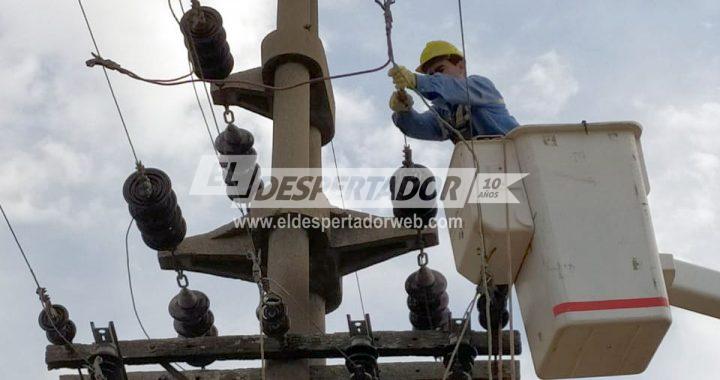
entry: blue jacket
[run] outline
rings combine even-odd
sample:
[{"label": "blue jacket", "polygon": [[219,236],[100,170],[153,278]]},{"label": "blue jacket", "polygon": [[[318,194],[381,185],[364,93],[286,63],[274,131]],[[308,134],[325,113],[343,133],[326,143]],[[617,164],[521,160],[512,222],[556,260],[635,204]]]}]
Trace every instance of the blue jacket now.
[{"label": "blue jacket", "polygon": [[[468,81],[470,97],[470,107],[472,118],[472,133],[468,130],[469,126],[467,114],[463,121],[462,113],[468,107],[457,108],[468,105],[468,95],[464,80],[441,74],[434,75],[418,75],[416,89],[425,97],[431,101],[434,109],[447,121],[463,133],[466,138],[471,137],[497,135],[504,135],[514,128],[518,126],[518,122],[509,114],[502,96],[489,79],[481,76],[469,76]],[[406,135],[417,139],[442,141],[454,137],[441,123],[432,111],[420,113],[412,109],[406,112],[397,112],[393,114],[393,120],[396,126]]]}]

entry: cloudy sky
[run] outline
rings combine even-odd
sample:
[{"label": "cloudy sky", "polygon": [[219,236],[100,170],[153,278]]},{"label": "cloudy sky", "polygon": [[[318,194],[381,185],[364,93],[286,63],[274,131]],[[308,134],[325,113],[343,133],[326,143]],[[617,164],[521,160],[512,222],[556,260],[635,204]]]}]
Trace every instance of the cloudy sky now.
[{"label": "cloudy sky", "polygon": [[[643,144],[651,185],[650,201],[659,249],[693,262],[720,270],[720,218],[720,132],[720,3],[714,0],[667,1],[607,0],[579,1],[539,0],[487,1],[465,0],[467,51],[470,72],[490,77],[504,95],[511,111],[521,123],[636,120],[644,126]],[[92,46],[76,2],[28,0],[4,4],[0,19],[0,76],[4,79],[0,99],[0,197],[41,280],[56,302],[67,306],[79,328],[77,342],[90,342],[89,322],[115,321],[122,339],[138,339],[142,336],[132,314],[125,269],[124,232],[130,218],[120,191],[134,164],[101,71],[84,67]],[[236,217],[225,198],[187,194],[199,156],[212,151],[191,86],[161,88],[112,74],[112,79],[141,160],[170,174],[191,234],[206,232]],[[86,6],[103,55],[151,78],[169,78],[188,71],[183,40],[164,0],[87,1]],[[384,72],[334,82],[337,115],[335,144],[340,167],[394,167],[401,162],[402,135],[390,124],[387,100],[393,87]],[[39,309],[30,277],[6,228],[0,228],[0,340],[0,377],[4,379],[54,379],[62,372],[47,373],[44,366],[45,337],[36,322]],[[331,72],[340,73],[376,66],[385,61],[383,18],[373,0],[320,0],[321,36],[326,46]],[[720,321],[674,308],[674,323],[647,372],[636,379],[712,378],[719,370]],[[395,9],[396,60],[413,67],[425,42],[436,38],[460,42],[456,3],[452,1],[398,0]],[[136,230],[130,234],[130,250],[139,310],[152,337],[174,337],[166,304],[177,291],[173,273],[159,270],[154,253],[143,245]],[[366,307],[377,330],[409,329],[402,281],[416,267],[413,253],[360,272]],[[205,2],[222,12],[238,70],[259,66],[260,40],[275,27],[275,0],[218,0]],[[209,294],[221,334],[250,334],[258,332],[253,308],[258,294],[250,284],[191,273],[191,286]],[[447,232],[441,231],[441,246],[431,249],[431,266],[447,274],[453,312],[458,315],[473,295],[473,286],[454,272]],[[272,143],[271,122],[242,110],[235,110],[239,125],[255,133],[262,164],[269,165]],[[453,144],[411,141],[418,161],[430,167],[446,167]],[[328,331],[344,331],[345,313],[361,314],[354,278],[347,277],[343,305],[328,317]],[[528,352],[521,356],[524,379],[535,378]],[[329,147],[324,150],[325,168],[333,170]],[[520,313],[515,313],[516,326],[522,327]]]}]

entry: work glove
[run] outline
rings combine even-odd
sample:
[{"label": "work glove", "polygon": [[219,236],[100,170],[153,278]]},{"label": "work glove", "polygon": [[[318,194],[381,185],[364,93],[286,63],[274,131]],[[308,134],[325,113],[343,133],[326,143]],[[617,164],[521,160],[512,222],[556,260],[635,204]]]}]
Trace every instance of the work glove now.
[{"label": "work glove", "polygon": [[394,85],[398,90],[402,90],[406,88],[412,89],[416,89],[416,75],[409,70],[403,66],[395,66],[388,71],[388,76],[392,77]]},{"label": "work glove", "polygon": [[393,112],[406,112],[411,110],[414,103],[412,97],[402,90],[394,91],[389,102],[389,106]]}]

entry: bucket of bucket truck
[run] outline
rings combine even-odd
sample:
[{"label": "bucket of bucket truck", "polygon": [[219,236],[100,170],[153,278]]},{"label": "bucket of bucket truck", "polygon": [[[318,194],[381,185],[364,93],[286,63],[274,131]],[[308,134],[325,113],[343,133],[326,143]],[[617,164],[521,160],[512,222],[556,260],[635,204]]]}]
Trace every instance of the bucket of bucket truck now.
[{"label": "bucket of bucket truck", "polygon": [[647,200],[649,189],[640,140],[641,126],[632,122],[520,126],[506,136],[512,140],[520,171],[528,173],[523,182],[533,217],[534,231],[530,252],[526,256],[515,283],[530,349],[537,374],[542,378],[566,378],[638,374],[645,370],[671,323],[671,315]]},{"label": "bucket of bucket truck", "polygon": [[[532,216],[528,203],[522,181],[515,181],[507,187],[514,197],[513,203],[508,203],[502,191],[508,183],[505,173],[510,173],[518,180],[520,172],[513,140],[494,138],[468,141],[468,145],[461,143],[456,144],[448,172],[449,179],[455,171],[474,169],[477,161],[477,174],[465,203],[444,206],[447,218],[461,218],[462,224],[448,224],[449,232],[457,271],[473,283],[478,284],[482,282],[482,270],[483,254],[487,261],[487,276],[492,277],[494,284],[510,284],[517,274],[528,250],[533,232]],[[447,193],[451,182],[446,180],[443,194]]]}]

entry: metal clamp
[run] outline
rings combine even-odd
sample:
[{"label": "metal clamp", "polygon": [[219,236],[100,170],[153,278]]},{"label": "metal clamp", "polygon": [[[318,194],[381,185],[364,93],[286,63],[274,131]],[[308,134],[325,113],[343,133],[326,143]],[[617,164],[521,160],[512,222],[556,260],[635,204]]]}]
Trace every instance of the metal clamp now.
[{"label": "metal clamp", "polygon": [[377,363],[377,359],[379,355],[377,350],[373,344],[372,330],[369,315],[365,313],[364,320],[352,320],[349,314],[347,316],[350,339],[350,344],[345,350],[347,356],[346,363],[346,367],[350,373],[350,380],[374,380],[379,378],[379,371]]}]

